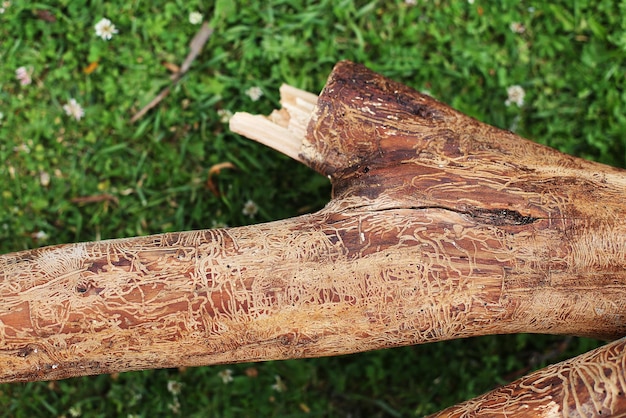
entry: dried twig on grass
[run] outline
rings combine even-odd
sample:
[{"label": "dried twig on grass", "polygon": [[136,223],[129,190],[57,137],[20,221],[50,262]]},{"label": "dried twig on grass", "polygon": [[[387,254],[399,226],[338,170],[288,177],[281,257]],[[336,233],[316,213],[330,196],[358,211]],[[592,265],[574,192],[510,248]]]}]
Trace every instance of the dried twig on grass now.
[{"label": "dried twig on grass", "polygon": [[106,194],[102,194],[87,196],[76,197],[71,199],[71,203],[82,204],[96,203],[103,202],[111,202],[119,205],[119,201],[117,197],[109,194],[104,193]]},{"label": "dried twig on grass", "polygon": [[171,89],[189,69],[192,63],[200,53],[203,47],[213,33],[213,29],[205,22],[196,34],[190,43],[190,51],[185,60],[181,66],[179,71],[171,76],[172,84],[164,89],[151,101],[132,117],[130,122],[133,123],[141,118],[150,110],[159,104],[169,93]]}]

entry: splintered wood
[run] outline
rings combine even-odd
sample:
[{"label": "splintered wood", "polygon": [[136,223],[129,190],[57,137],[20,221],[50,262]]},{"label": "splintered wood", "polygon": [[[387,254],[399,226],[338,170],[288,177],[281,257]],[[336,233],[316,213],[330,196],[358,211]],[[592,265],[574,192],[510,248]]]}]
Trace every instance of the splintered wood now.
[{"label": "splintered wood", "polygon": [[283,84],[280,88],[280,92],[282,109],[273,111],[268,117],[258,115],[254,115],[244,112],[238,112],[234,114],[230,121],[231,130],[276,150],[302,163],[300,156],[302,142],[306,134],[306,130],[317,101],[317,95]]}]

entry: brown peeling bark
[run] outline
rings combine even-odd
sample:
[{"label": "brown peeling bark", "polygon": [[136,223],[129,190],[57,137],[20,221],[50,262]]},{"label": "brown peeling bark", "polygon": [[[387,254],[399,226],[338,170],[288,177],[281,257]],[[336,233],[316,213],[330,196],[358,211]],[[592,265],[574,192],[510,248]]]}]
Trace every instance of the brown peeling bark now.
[{"label": "brown peeling bark", "polygon": [[[477,121],[431,98],[347,61],[336,66],[319,98],[284,86],[284,108],[267,119],[237,114],[232,127],[274,147],[331,178],[334,197],[323,211],[287,220],[239,228],[173,233],[137,238],[56,246],[0,256],[0,381],[42,380],[139,369],[323,356],[487,334],[526,332],[576,335],[612,339],[626,335],[626,205],[626,171],[565,155]],[[625,373],[619,358],[618,373]]]}]

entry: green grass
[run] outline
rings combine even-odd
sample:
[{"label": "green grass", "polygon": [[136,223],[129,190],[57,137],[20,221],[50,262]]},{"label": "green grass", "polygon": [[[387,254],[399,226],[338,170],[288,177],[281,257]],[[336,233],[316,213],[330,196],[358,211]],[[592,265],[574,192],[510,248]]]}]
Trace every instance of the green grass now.
[{"label": "green grass", "polygon": [[[327,202],[330,190],[327,180],[281,155],[229,132],[220,118],[220,111],[267,113],[278,104],[278,87],[284,82],[318,93],[336,60],[351,59],[433,96],[483,121],[570,153],[621,167],[626,166],[626,1],[539,1],[532,4],[513,2],[418,1],[414,6],[398,1],[245,2],[60,0],[46,3],[13,1],[0,16],[0,198],[0,253],[53,244],[269,221],[316,210]],[[1,415],[20,417],[47,416],[169,416],[177,404],[180,416],[224,417],[259,416],[421,416],[481,393],[545,363],[531,360],[552,349],[562,338],[521,335],[470,339],[332,358],[172,370],[160,370],[64,380],[60,382],[0,385]],[[167,98],[134,125],[129,119],[171,81],[163,62],[181,65],[197,27],[189,23],[188,15],[198,9],[216,30],[197,60]],[[573,339],[564,353],[548,359],[551,363],[595,347],[595,340]],[[216,198],[206,185],[210,167],[227,161],[237,166],[214,177],[222,195]],[[95,36],[94,25],[103,17],[109,18],[120,32],[107,42]],[[524,106],[504,105],[510,85],[521,85],[526,92]],[[80,122],[67,116],[62,107],[72,97],[86,109]],[[14,73],[21,65],[32,71],[32,85],[21,86]],[[243,205],[251,198],[260,209],[254,218],[242,214]],[[254,102],[244,92],[257,85],[265,95]],[[75,199],[106,194],[113,197],[89,204]],[[232,369],[233,381],[224,385],[217,372]],[[183,382],[180,394],[168,392],[168,381]],[[286,385],[286,391],[273,390],[277,374]],[[525,28],[522,34],[510,30],[515,21]],[[88,75],[84,70],[96,60],[99,66]]]}]

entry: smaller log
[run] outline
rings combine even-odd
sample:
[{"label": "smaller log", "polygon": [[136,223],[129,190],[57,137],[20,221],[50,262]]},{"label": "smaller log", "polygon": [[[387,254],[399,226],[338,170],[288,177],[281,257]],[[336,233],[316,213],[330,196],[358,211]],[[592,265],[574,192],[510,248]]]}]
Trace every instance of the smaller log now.
[{"label": "smaller log", "polygon": [[596,417],[609,417],[624,416],[626,409],[626,393],[625,356],[626,339],[621,339],[569,360],[542,369],[476,398],[451,407],[431,416],[431,418],[506,417],[508,418]]}]

